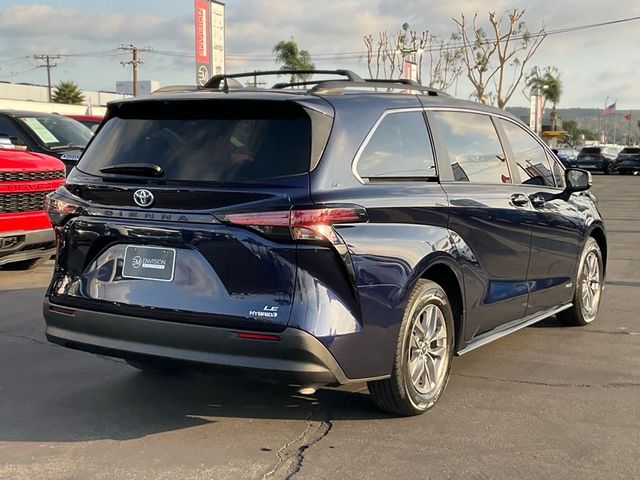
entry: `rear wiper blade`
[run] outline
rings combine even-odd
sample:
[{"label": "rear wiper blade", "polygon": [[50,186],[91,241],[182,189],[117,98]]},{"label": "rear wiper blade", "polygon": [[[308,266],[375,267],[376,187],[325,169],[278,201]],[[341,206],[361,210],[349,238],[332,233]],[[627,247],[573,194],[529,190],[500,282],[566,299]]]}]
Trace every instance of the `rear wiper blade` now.
[{"label": "rear wiper blade", "polygon": [[118,173],[128,175],[158,177],[162,176],[164,174],[164,170],[158,164],[144,163],[129,163],[127,164],[122,164],[106,167],[99,170],[102,173]]}]

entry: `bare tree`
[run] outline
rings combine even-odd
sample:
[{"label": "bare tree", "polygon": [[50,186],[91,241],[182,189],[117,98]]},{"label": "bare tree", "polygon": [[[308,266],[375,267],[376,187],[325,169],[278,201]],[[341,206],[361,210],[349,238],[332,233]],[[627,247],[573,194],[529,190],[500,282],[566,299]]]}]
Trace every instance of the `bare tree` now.
[{"label": "bare tree", "polygon": [[426,42],[424,51],[429,57],[428,71],[429,77],[428,86],[444,91],[446,91],[456,83],[463,70],[462,57],[462,51],[456,44],[459,39],[456,34],[452,34],[447,40],[435,36],[429,35]]},{"label": "bare tree", "polygon": [[488,18],[490,27],[490,34],[478,23],[478,13],[475,14],[470,25],[463,13],[459,19],[453,19],[458,27],[458,33],[462,46],[462,59],[467,72],[467,77],[475,90],[473,96],[483,103],[496,103],[499,108],[504,109],[523,78],[527,62],[532,58],[546,36],[544,22],[535,34],[531,33],[522,19],[525,14],[524,10],[512,9],[499,16],[494,12],[489,12]]},{"label": "bare tree", "polygon": [[[408,23],[404,23],[401,29],[392,34],[385,31],[378,33],[376,37],[372,34],[364,35],[364,41],[367,51],[367,67],[372,78],[390,78],[400,78],[404,72],[404,60],[409,59],[416,63],[418,71],[418,81],[427,85],[444,91],[451,87],[457,80],[462,72],[462,51],[456,44],[458,37],[454,34],[446,40],[432,35],[426,30],[422,31],[411,30]],[[423,63],[426,59],[429,63],[426,71],[428,78],[423,77]]]},{"label": "bare tree", "polygon": [[387,31],[379,32],[375,37],[371,34],[364,35],[364,41],[367,51],[367,65],[369,73],[372,78],[379,78],[382,72],[382,78],[400,78],[404,70],[404,59],[409,58],[418,65],[418,72],[421,71],[422,58],[428,35],[428,31],[420,32],[410,30],[408,23],[404,23],[401,29],[390,35]]}]

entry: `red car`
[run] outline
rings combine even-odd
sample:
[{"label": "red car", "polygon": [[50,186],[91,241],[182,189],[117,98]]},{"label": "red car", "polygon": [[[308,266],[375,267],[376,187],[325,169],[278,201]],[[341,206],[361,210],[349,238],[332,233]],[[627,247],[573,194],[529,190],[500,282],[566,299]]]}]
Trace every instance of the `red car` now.
[{"label": "red car", "polygon": [[93,132],[95,132],[102,121],[104,117],[95,115],[72,115],[64,115],[75,120],[82,124],[88,128]]},{"label": "red car", "polygon": [[51,224],[43,209],[46,195],[65,183],[65,166],[60,160],[44,154],[0,148],[0,266],[11,264],[14,269],[29,269],[43,263],[55,253],[55,238]]}]

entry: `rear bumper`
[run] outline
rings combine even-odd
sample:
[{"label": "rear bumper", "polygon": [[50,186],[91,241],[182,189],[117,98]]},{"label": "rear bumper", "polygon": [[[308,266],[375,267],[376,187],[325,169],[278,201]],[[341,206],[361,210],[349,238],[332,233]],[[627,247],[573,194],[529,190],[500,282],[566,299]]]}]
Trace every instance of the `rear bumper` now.
[{"label": "rear bumper", "polygon": [[575,162],[570,162],[572,166],[572,167],[577,168],[588,170],[596,171],[600,171],[604,169],[605,167],[605,162],[601,161],[590,162],[585,164],[579,163],[581,162],[577,162],[573,161]]},{"label": "rear bumper", "polygon": [[621,164],[616,166],[616,171],[622,171],[620,172],[627,171],[633,172],[637,171],[640,171],[640,164]]},{"label": "rear bumper", "polygon": [[278,334],[279,341],[239,339],[236,330],[192,324],[179,323],[136,317],[60,307],[61,311],[51,310],[56,307],[45,298],[43,310],[46,321],[46,336],[49,341],[69,348],[121,358],[139,358],[143,356],[161,357],[179,361],[236,368],[252,371],[270,379],[280,380],[303,385],[337,385],[350,382],[331,353],[312,335],[295,328],[287,328]]},{"label": "rear bumper", "polygon": [[0,233],[0,265],[48,256],[55,254],[55,235],[52,228],[45,228],[47,229],[24,231],[4,232]]}]

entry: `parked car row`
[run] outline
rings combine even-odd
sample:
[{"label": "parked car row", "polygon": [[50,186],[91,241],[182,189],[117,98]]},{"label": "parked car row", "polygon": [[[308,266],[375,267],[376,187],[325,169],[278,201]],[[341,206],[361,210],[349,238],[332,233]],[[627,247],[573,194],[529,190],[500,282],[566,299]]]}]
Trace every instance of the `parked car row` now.
[{"label": "parked car row", "polygon": [[556,156],[566,168],[581,168],[587,170],[601,172],[605,174],[612,174],[616,173],[629,174],[640,172],[640,147],[589,146],[583,148],[579,151],[572,148],[566,148],[552,149]]}]

